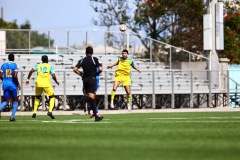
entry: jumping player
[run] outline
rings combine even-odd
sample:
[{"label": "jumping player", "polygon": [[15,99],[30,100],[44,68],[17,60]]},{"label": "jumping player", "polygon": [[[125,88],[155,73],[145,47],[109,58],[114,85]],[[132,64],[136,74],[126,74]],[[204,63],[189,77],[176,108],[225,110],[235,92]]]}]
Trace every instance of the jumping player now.
[{"label": "jumping player", "polygon": [[114,102],[115,93],[117,89],[121,82],[122,84],[123,85],[127,95],[127,107],[130,112],[131,108],[131,104],[130,106],[131,98],[130,93],[131,79],[130,77],[131,67],[138,71],[140,73],[142,72],[135,66],[134,61],[132,58],[128,57],[129,53],[128,54],[128,49],[127,51],[126,49],[122,51],[122,56],[118,58],[118,61],[108,66],[107,65],[107,69],[111,68],[114,66],[118,66],[115,72],[115,75],[113,88],[111,94],[111,103],[110,105],[111,109],[114,109],[114,105],[113,100]]}]

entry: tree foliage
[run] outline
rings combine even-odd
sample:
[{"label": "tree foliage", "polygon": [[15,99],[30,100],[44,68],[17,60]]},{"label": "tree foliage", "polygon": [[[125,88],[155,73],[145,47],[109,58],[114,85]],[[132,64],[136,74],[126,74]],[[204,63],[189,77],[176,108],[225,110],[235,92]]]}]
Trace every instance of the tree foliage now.
[{"label": "tree foliage", "polygon": [[240,62],[240,19],[240,2],[238,1],[226,1],[224,4],[224,9],[225,7],[224,13],[225,11],[224,24],[224,50],[220,52],[220,57],[230,58],[231,63],[235,63],[239,64]]},{"label": "tree foliage", "polygon": [[90,4],[94,10],[98,13],[99,17],[96,19],[94,19],[94,24],[104,26],[111,26],[118,25],[122,23],[126,24],[131,31],[137,34],[141,41],[144,46],[149,50],[150,50],[149,46],[147,41],[144,41],[140,35],[152,38],[156,40],[163,41],[190,51],[201,53],[203,52],[202,41],[203,43],[203,14],[205,13],[204,0],[135,0],[131,1],[127,0],[90,0]]},{"label": "tree foliage", "polygon": [[[36,31],[33,31],[29,32],[31,28],[31,25],[29,21],[27,21],[19,26],[17,25],[17,21],[15,20],[11,22],[7,22],[2,19],[0,19],[0,29],[22,29],[22,31],[12,30],[8,30],[6,36],[6,44],[8,49],[28,49],[29,47],[29,33],[31,38],[30,39],[31,48],[38,46],[42,46],[47,47],[49,42],[48,38],[46,34],[41,34]],[[54,40],[50,40],[50,44],[53,44]]]}]

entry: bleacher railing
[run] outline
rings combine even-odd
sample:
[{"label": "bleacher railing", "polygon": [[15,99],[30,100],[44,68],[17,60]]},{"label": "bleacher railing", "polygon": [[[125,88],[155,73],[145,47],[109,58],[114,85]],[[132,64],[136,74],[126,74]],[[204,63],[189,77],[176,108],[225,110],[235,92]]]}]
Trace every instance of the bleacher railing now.
[{"label": "bleacher railing", "polygon": [[[1,54],[15,53],[19,62],[23,61],[21,70],[26,70],[41,59],[35,60],[29,55],[36,55],[49,54],[50,63],[56,66],[59,73],[61,72],[62,82],[67,89],[61,86],[54,86],[57,94],[65,95],[65,99],[67,94],[81,95],[81,89],[77,88],[81,86],[79,78],[71,82],[71,79],[64,79],[63,77],[68,78],[71,74],[71,67],[76,64],[76,59],[79,59],[85,55],[85,48],[89,45],[93,46],[94,50],[94,54],[104,61],[104,66],[113,62],[123,49],[128,49],[131,55],[135,59],[137,66],[145,66],[142,69],[145,74],[136,76],[133,81],[141,80],[137,85],[131,88],[134,95],[134,87],[136,87],[136,94],[140,89],[140,94],[149,92],[152,96],[152,106],[154,107],[157,100],[155,98],[157,94],[171,94],[171,107],[174,107],[176,94],[189,94],[191,98],[186,98],[189,102],[189,106],[194,107],[194,94],[199,93],[199,89],[204,88],[200,91],[207,94],[207,99],[208,106],[212,106],[212,93],[218,92],[223,94],[227,93],[226,86],[222,88],[223,84],[229,79],[223,80],[222,71],[219,71],[219,62],[210,60],[210,59],[201,55],[187,51],[183,49],[146,37],[145,38],[130,32],[126,32],[88,31],[45,30],[21,30],[1,29],[0,32],[4,32],[6,36],[0,38],[0,50]],[[115,72],[107,70],[103,72],[102,79],[105,84],[101,84],[106,87],[98,93],[108,96],[112,87],[112,77]],[[47,39],[47,43],[36,43],[36,33],[41,35]],[[23,91],[22,95],[32,94],[35,86],[31,85],[28,92]],[[13,37],[20,40],[19,45],[10,45]],[[163,84],[158,73],[165,73],[164,77],[168,77]],[[185,82],[179,83],[180,79],[179,73],[186,75],[181,78],[189,78]],[[215,63],[217,67],[209,69],[209,63]],[[21,77],[24,80],[25,71],[21,71]],[[3,63],[7,59],[6,57],[1,59]],[[148,82],[140,83],[147,78]],[[69,81],[72,85],[71,87],[67,86]],[[107,105],[107,101],[105,98],[105,108]],[[108,56],[108,60],[103,58]],[[119,93],[124,94],[124,90]],[[193,79],[188,77],[191,75]]]},{"label": "bleacher railing", "polygon": [[[222,106],[223,107],[229,105],[229,101],[223,99],[223,97],[229,96],[228,83],[227,79],[222,79],[220,83],[214,83],[206,77],[213,72],[220,72],[223,74],[228,73],[228,71],[223,71],[226,73],[222,73],[222,71],[197,71],[199,70],[191,71],[167,70],[142,69],[142,73],[140,73],[133,71],[131,76],[132,78],[131,95],[148,95],[152,101],[148,102],[152,108],[158,108],[155,106],[159,106],[162,108],[162,104],[158,102],[157,98],[161,95],[170,95],[169,104],[168,108],[176,108],[176,103],[180,103],[183,107],[192,108],[205,106],[212,107]],[[55,93],[55,95],[63,97],[63,109],[66,109],[67,103],[67,96],[83,96],[82,88],[82,84],[81,77],[75,75],[72,70],[56,70],[57,79],[60,83],[59,87],[52,81],[53,86]],[[114,72],[110,70],[105,70],[100,77],[100,86],[97,93],[97,96],[104,96],[104,109],[108,109],[110,101],[108,96],[111,94],[113,84]],[[24,106],[24,97],[29,96],[34,96],[35,90],[35,86],[36,74],[32,75],[29,86],[25,86],[24,82],[25,82],[28,72],[29,71],[20,71],[19,75],[19,79],[22,87],[20,91],[20,105],[22,110]],[[125,91],[121,85],[117,90],[116,95],[126,95]],[[199,99],[206,99],[203,101],[198,103]],[[4,94],[0,88],[0,95]],[[183,99],[179,99],[179,95],[182,95]],[[184,98],[186,102],[179,102],[183,100]],[[215,97],[214,99],[211,97]]]},{"label": "bleacher railing", "polygon": [[[10,53],[27,54],[39,54],[43,53],[54,54],[84,54],[86,46],[93,45],[95,54],[118,55],[124,49],[128,49],[133,57],[138,58],[144,59],[144,61],[160,63],[164,65],[169,69],[178,69],[191,70],[192,64],[194,62],[205,62],[207,67],[210,62],[209,58],[199,54],[194,53],[187,51],[182,48],[177,47],[158,41],[148,37],[143,37],[132,32],[128,32],[100,31],[59,30],[37,30],[15,29],[0,29],[0,33],[1,32],[5,33],[5,37],[0,37],[0,54]],[[11,44],[13,37],[16,44]],[[187,62],[188,66],[185,65],[183,66],[180,64]],[[219,63],[211,60],[211,63]],[[213,70],[217,70],[219,68],[213,68]],[[45,38],[45,41],[41,40]]]}]

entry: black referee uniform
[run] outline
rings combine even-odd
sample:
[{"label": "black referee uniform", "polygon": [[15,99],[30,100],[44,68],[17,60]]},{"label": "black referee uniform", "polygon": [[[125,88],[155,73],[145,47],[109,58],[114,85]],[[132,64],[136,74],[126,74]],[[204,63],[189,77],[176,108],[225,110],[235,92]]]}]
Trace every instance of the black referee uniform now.
[{"label": "black referee uniform", "polygon": [[96,83],[96,76],[100,74],[99,73],[97,70],[98,67],[103,65],[102,64],[98,59],[98,58],[91,56],[87,56],[82,59],[78,61],[77,65],[75,67],[79,68],[83,68],[83,77],[82,75],[83,85],[85,90],[87,94],[90,93],[95,93],[97,88]]}]

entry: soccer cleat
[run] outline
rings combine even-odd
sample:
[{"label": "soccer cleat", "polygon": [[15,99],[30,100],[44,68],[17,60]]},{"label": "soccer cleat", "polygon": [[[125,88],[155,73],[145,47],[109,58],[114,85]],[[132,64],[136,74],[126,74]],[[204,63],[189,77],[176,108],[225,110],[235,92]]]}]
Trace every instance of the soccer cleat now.
[{"label": "soccer cleat", "polygon": [[48,112],[47,115],[51,117],[51,119],[55,119],[55,118],[52,114],[52,112]]},{"label": "soccer cleat", "polygon": [[32,118],[36,118],[36,114],[35,112],[32,116]]},{"label": "soccer cleat", "polygon": [[[91,113],[90,118],[94,118],[94,114],[92,114]],[[96,115],[99,117],[101,117],[101,115],[99,114]]]},{"label": "soccer cleat", "polygon": [[129,104],[127,104],[128,111],[131,111],[131,105]]},{"label": "soccer cleat", "polygon": [[100,116],[101,117],[96,116],[95,118],[95,122],[101,121],[104,117]]},{"label": "soccer cleat", "polygon": [[8,121],[12,122],[16,121],[14,117],[10,117],[10,120]]},{"label": "soccer cleat", "polygon": [[112,102],[110,105],[111,110],[112,109],[114,109],[114,104]]}]

